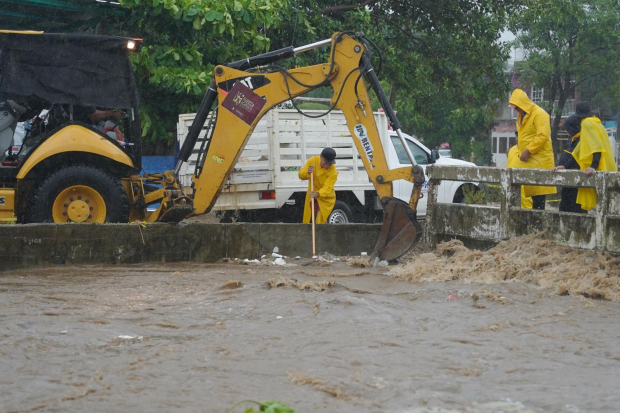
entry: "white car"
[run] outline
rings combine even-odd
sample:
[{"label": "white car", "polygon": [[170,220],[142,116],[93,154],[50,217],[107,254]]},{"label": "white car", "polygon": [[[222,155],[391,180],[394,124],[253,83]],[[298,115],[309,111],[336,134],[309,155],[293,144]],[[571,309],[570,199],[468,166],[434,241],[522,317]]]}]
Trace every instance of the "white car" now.
[{"label": "white car", "polygon": [[[478,183],[470,182],[442,181],[439,188],[437,198],[439,202],[453,202],[458,203],[463,202],[464,197],[462,189],[463,185],[473,185],[478,186]],[[432,163],[431,156],[431,150],[416,139],[410,136],[405,134],[405,138],[417,164],[423,167],[426,175],[426,166]],[[390,164],[390,168],[401,167],[410,165],[410,162],[400,140],[394,131],[389,135],[392,142],[390,150],[395,152],[389,154]],[[394,183],[394,196],[408,202],[413,188],[413,184],[404,180],[400,180]],[[473,167],[477,166],[473,163],[451,158],[441,156],[433,163],[436,165],[446,165],[469,166]],[[424,197],[418,202],[418,217],[422,218],[426,215],[428,184],[428,179],[423,184],[422,192]]]}]

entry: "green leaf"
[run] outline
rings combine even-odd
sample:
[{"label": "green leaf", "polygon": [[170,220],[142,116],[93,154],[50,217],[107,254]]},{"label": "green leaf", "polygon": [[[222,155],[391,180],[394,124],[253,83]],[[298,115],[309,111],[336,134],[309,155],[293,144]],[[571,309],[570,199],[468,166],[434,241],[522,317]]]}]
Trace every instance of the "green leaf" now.
[{"label": "green leaf", "polygon": [[265,401],[261,403],[260,411],[267,413],[297,413],[295,410],[285,405],[275,401]]},{"label": "green leaf", "polygon": [[194,84],[192,88],[192,90],[194,94],[198,95],[202,94],[202,90],[198,85]]},{"label": "green leaf", "polygon": [[173,51],[173,57],[175,61],[179,61],[180,60],[180,56],[178,52],[177,54],[176,50],[174,53]]},{"label": "green leaf", "polygon": [[161,0],[153,0],[153,7],[157,7],[159,5],[160,1]]},{"label": "green leaf", "polygon": [[210,22],[214,21],[215,19],[216,12],[214,10],[210,10],[206,13],[205,18],[206,20]]},{"label": "green leaf", "polygon": [[200,30],[202,26],[201,23],[201,17],[197,15],[193,20],[193,26],[196,30]]},{"label": "green leaf", "polygon": [[223,19],[224,15],[220,12],[214,12],[214,16],[215,20],[219,21]]},{"label": "green leaf", "polygon": [[252,17],[251,13],[245,10],[242,10],[241,15],[242,13],[242,18],[244,22],[244,23],[248,24],[252,21]]},{"label": "green leaf", "polygon": [[220,23],[219,26],[219,32],[220,34],[224,33],[224,32],[226,28],[226,24],[224,23]]},{"label": "green leaf", "polygon": [[236,0],[235,0],[233,4],[233,10],[236,12],[238,12],[242,10],[243,8],[243,6],[240,1]]}]

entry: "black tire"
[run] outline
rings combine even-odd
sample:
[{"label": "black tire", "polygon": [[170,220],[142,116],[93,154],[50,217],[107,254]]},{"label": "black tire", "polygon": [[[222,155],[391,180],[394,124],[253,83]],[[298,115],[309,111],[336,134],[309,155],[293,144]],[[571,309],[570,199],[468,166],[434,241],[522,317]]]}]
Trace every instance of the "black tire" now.
[{"label": "black tire", "polygon": [[98,192],[104,200],[106,209],[105,222],[116,223],[129,222],[129,206],[127,196],[120,180],[96,168],[82,165],[64,167],[54,172],[35,187],[30,197],[26,217],[26,222],[36,223],[53,222],[52,209],[54,202],[59,194],[67,188],[78,185],[90,187]]},{"label": "black tire", "polygon": [[327,224],[345,224],[353,222],[353,216],[349,207],[347,204],[341,201],[336,201],[334,207],[331,212],[327,219]]}]

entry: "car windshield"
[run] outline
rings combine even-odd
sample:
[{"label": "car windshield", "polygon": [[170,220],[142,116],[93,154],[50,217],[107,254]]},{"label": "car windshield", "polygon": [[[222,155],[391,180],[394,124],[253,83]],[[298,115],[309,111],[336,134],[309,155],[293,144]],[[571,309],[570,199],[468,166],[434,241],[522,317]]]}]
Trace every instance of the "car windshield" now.
[{"label": "car windshield", "polygon": [[[428,164],[428,156],[426,152],[410,140],[406,140],[408,144],[409,148],[412,153],[417,164]],[[411,164],[406,152],[398,136],[391,136],[392,142],[396,151],[400,164]]]}]

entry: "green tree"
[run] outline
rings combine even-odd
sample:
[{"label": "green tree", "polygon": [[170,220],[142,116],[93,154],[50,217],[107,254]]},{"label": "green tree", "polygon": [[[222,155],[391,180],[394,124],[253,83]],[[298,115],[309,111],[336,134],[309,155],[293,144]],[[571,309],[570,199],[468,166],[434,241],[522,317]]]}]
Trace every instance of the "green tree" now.
[{"label": "green tree", "polygon": [[620,7],[617,0],[546,0],[533,2],[519,12],[511,19],[509,27],[517,36],[517,43],[524,51],[526,60],[522,67],[524,81],[549,90],[550,94],[549,103],[545,109],[552,114],[552,141],[557,155],[559,147],[557,138],[562,111],[567,100],[575,96],[575,92],[583,91],[587,97],[594,97],[601,101],[618,98],[618,65],[620,61]]},{"label": "green tree", "polygon": [[144,39],[144,47],[132,58],[141,97],[143,136],[148,147],[169,148],[175,135],[176,123],[179,113],[186,113],[195,111],[211,79],[212,71],[215,65],[269,50],[270,42],[264,31],[280,24],[289,14],[288,0],[120,0],[122,6],[130,10],[129,18],[109,22],[110,32]]}]

